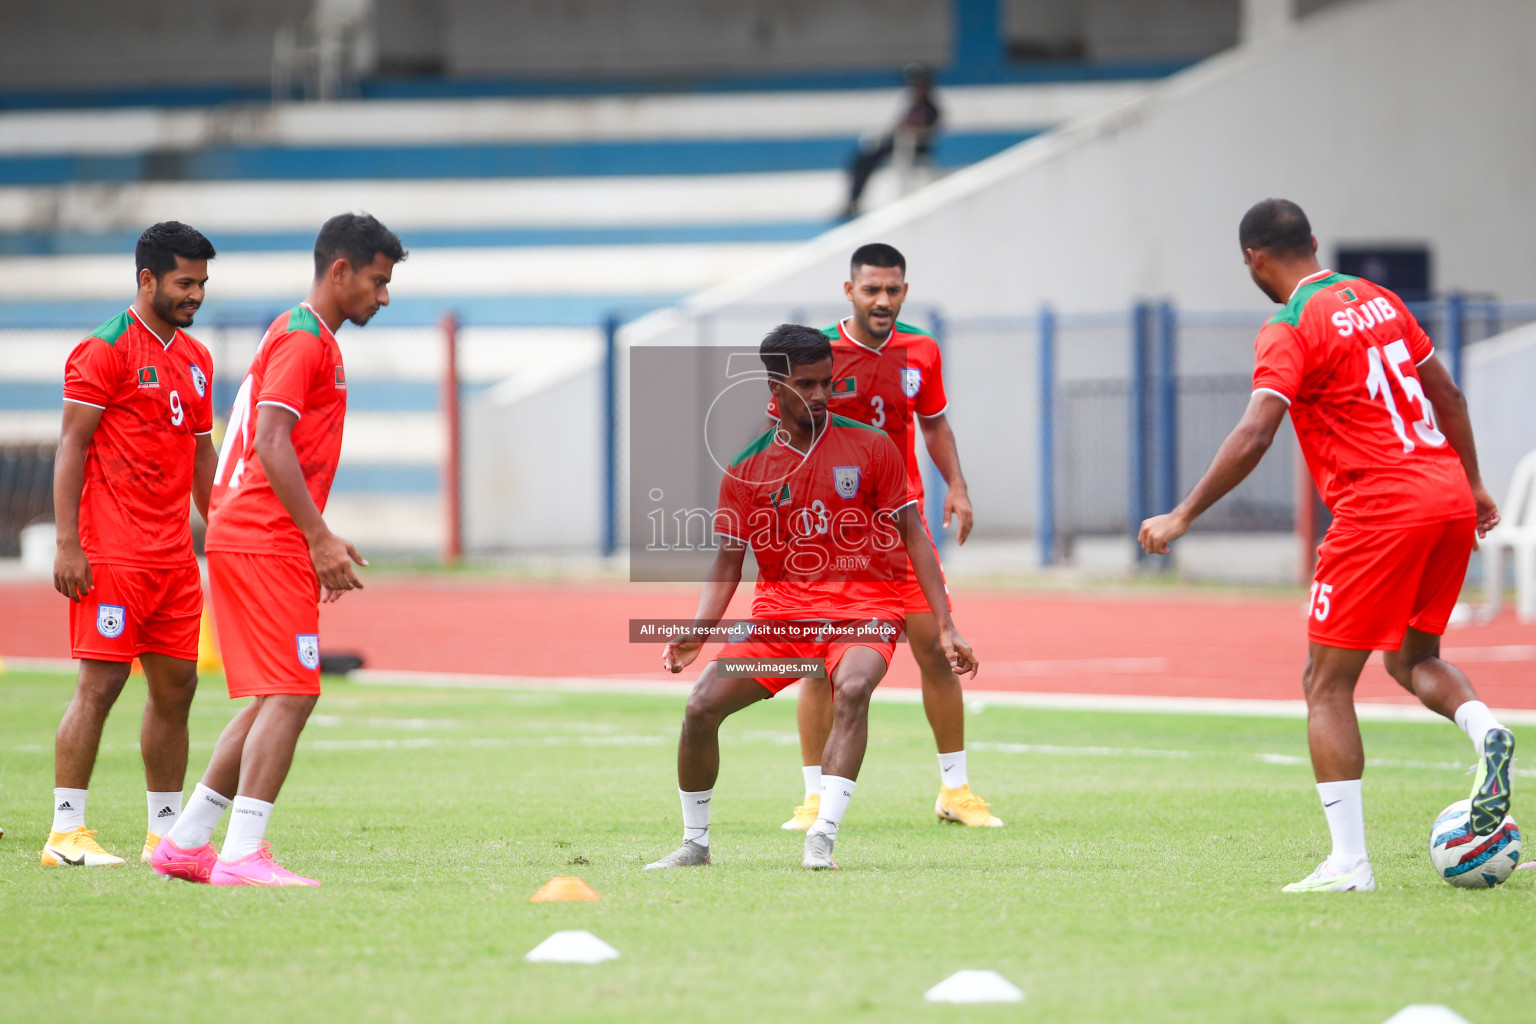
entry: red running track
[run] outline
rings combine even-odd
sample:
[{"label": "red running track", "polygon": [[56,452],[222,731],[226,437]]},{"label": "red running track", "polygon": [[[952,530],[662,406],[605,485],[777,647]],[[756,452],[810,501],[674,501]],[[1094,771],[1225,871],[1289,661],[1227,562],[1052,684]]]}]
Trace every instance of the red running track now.
[{"label": "red running track", "polygon": [[[954,597],[956,621],[983,664],[970,690],[1298,700],[1306,642],[1299,598],[1157,592],[969,591],[962,588]],[[380,577],[322,611],[322,644],[327,651],[359,651],[370,668],[521,676],[666,678],[659,669],[660,644],[627,644],[630,618],[684,618],[691,615],[698,594],[694,587],[646,585]],[[1466,670],[1484,699],[1495,708],[1536,709],[1536,628],[1506,615],[1492,624],[1452,629],[1444,642],[1449,656]],[[46,582],[0,584],[0,656],[69,658],[65,602]],[[1372,659],[1358,693],[1363,700],[1413,703]],[[886,686],[916,687],[919,679],[911,658],[899,650]],[[746,615],[745,587],[731,614]]]}]

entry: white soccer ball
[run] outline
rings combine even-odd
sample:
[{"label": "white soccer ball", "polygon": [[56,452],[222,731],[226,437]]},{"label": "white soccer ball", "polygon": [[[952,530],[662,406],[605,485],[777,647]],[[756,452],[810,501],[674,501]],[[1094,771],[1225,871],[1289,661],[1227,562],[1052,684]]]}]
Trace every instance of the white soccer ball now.
[{"label": "white soccer ball", "polygon": [[1430,859],[1435,871],[1446,883],[1465,888],[1493,888],[1505,882],[1517,867],[1521,856],[1521,832],[1512,817],[1506,816],[1493,832],[1485,836],[1475,836],[1470,829],[1470,799],[1463,799],[1444,809],[1436,818],[1432,826],[1429,841]]}]

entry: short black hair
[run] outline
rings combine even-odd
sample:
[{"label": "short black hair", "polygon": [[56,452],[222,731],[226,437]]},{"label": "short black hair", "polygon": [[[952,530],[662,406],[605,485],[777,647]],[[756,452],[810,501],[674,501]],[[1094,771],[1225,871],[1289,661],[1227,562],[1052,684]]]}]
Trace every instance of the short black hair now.
[{"label": "short black hair", "polygon": [[176,269],[177,257],[190,260],[207,260],[216,257],[216,251],[208,239],[195,229],[178,221],[158,222],[146,229],[138,239],[135,252],[136,278],[145,269],[150,270],[158,283],[168,271]]},{"label": "short black hair", "polygon": [[344,213],[331,218],[324,223],[315,242],[314,253],[316,278],[320,278],[337,258],[345,258],[354,270],[371,264],[380,252],[396,263],[405,260],[408,253],[397,236],[371,215],[364,213]]},{"label": "short black hair", "polygon": [[1313,253],[1312,232],[1308,218],[1296,203],[1284,199],[1270,198],[1257,203],[1249,209],[1242,219],[1239,229],[1240,247],[1245,250],[1252,249],[1264,251],[1278,257],[1307,257]]},{"label": "short black hair", "polygon": [[857,248],[852,255],[850,263],[850,271],[855,270],[861,266],[871,266],[883,268],[898,267],[905,275],[906,263],[904,256],[893,246],[883,243],[868,243]]},{"label": "short black hair", "polygon": [[786,378],[794,366],[811,364],[832,358],[831,342],[820,330],[807,326],[787,323],[778,325],[765,336],[760,345],[760,356],[769,373],[778,378]]}]

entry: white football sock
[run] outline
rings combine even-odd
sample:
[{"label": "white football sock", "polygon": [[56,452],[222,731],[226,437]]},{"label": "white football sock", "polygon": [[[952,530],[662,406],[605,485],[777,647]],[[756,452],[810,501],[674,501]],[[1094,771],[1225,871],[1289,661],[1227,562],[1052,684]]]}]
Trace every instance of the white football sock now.
[{"label": "white football sock", "polygon": [[1461,704],[1454,713],[1454,720],[1457,726],[1462,729],[1471,740],[1477,753],[1481,756],[1483,740],[1489,730],[1503,727],[1485,703],[1478,699]]},{"label": "white football sock", "polygon": [[64,832],[84,826],[86,802],[88,789],[54,788],[55,807],[52,828],[56,832]]},{"label": "white football sock", "polygon": [[968,785],[966,750],[962,749],[951,753],[938,753],[938,757],[941,775],[941,785],[947,788],[955,789]]},{"label": "white football sock", "polygon": [[828,835],[835,838],[856,786],[856,782],[842,777],[823,775],[820,806],[818,817],[810,830]]},{"label": "white football sock", "polygon": [[179,816],[183,805],[183,795],[180,791],[170,792],[157,792],[147,791],[148,821],[147,831],[151,834],[162,837],[168,834]]},{"label": "white football sock", "polygon": [[167,838],[178,847],[189,850],[196,849],[208,844],[225,811],[229,808],[231,801],[199,782],[184,811],[180,813]]},{"label": "white football sock", "polygon": [[813,795],[820,796],[822,775],[820,765],[806,765],[802,767],[805,790],[805,796],[807,800]]},{"label": "white football sock", "polygon": [[691,841],[705,847],[709,846],[710,811],[712,799],[712,789],[692,792],[679,790],[683,814],[684,828],[683,838],[685,842]]},{"label": "white football sock", "polygon": [[248,797],[236,796],[232,804],[231,821],[219,857],[226,862],[237,861],[257,851],[264,837],[265,832],[274,804]]},{"label": "white football sock", "polygon": [[1368,859],[1364,832],[1362,784],[1359,779],[1319,783],[1316,787],[1322,803],[1332,839],[1332,850],[1328,859],[1330,866],[1339,871],[1345,871]]}]

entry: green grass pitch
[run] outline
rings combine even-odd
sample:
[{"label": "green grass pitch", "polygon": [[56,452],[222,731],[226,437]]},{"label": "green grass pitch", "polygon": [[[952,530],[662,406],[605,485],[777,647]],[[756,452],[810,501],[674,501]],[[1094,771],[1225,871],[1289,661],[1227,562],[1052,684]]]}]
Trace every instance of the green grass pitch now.
[{"label": "green grass pitch", "polygon": [[[1367,815],[1378,893],[1298,896],[1279,892],[1327,853],[1300,720],[1039,711],[991,706],[970,717],[971,779],[1009,826],[973,831],[934,820],[937,768],[920,707],[877,703],[869,755],[836,851],[843,871],[811,874],[799,868],[800,835],[778,829],[801,794],[791,702],[761,704],[727,722],[710,868],[655,873],[639,868],[675,847],[680,830],[673,762],[681,698],[363,686],[330,679],[268,833],[282,861],[325,882],[319,891],[220,890],[157,879],[136,857],[144,826],[143,778],[135,746],[143,683],[131,683],[106,733],[88,815],[105,846],[134,860],[125,869],[41,869],[36,858],[47,829],[53,732],[72,683],[66,676],[11,674],[0,678],[0,996],[6,1020],[181,1021],[793,1021],[1111,1021],[1380,1022],[1410,1002],[1446,1003],[1476,1023],[1531,1019],[1536,1001],[1536,872],[1518,872],[1501,891],[1456,891],[1431,875],[1424,846],[1433,814],[1467,792],[1470,746],[1451,724],[1367,724]],[[1021,1006],[927,1006],[924,990],[961,968],[996,969],[1027,993]],[[594,966],[526,964],[522,956],[554,930],[589,929],[621,950],[621,960]],[[194,708],[191,784],[232,707],[213,675]],[[527,897],[552,875],[581,875],[604,897],[597,903],[530,904]]]}]

